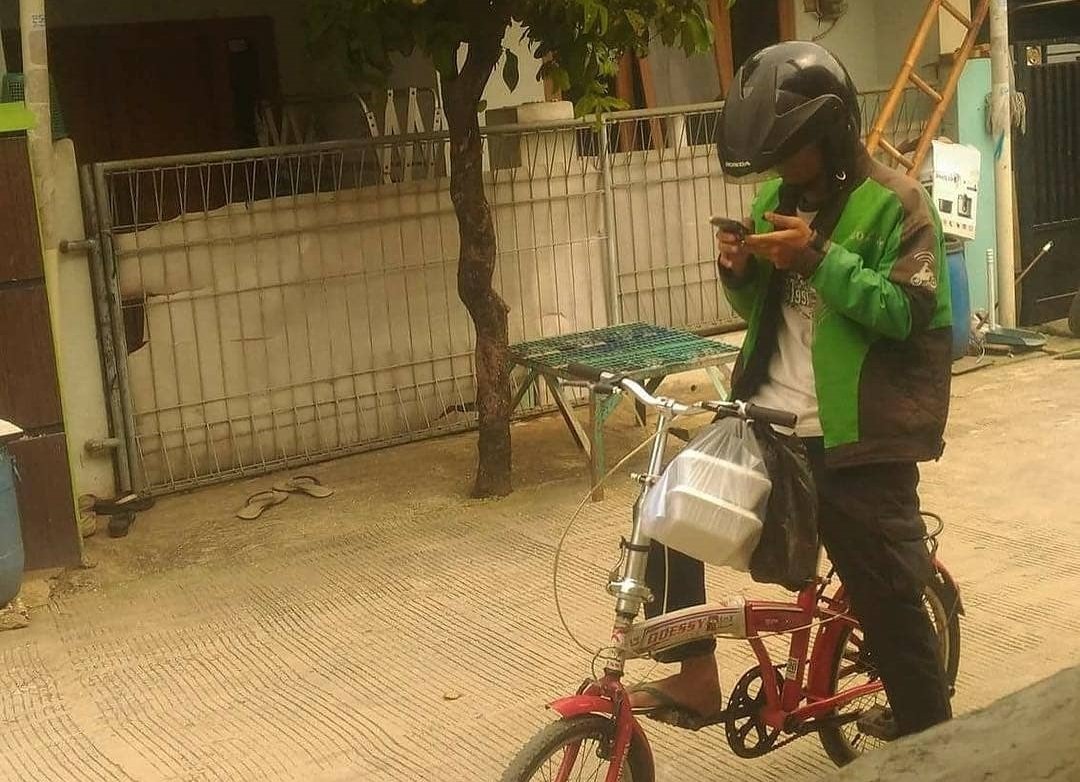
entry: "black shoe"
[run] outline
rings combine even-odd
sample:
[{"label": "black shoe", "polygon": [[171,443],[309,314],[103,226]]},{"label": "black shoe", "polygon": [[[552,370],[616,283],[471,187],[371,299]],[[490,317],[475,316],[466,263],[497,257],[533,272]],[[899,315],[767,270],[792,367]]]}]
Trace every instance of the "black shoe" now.
[{"label": "black shoe", "polygon": [[884,742],[890,742],[900,738],[900,731],[891,709],[885,706],[877,705],[862,713],[856,723],[857,727],[861,733]]}]

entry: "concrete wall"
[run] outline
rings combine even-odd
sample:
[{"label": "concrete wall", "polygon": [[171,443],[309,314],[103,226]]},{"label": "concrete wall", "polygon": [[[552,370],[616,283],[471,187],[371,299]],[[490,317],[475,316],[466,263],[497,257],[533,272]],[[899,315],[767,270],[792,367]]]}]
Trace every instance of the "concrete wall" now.
[{"label": "concrete wall", "polygon": [[[855,0],[849,3],[849,10],[829,32],[829,22],[820,24],[816,18],[803,10],[801,0],[787,0],[796,4],[796,35],[801,40],[810,40],[821,35],[819,43],[832,51],[844,62],[857,86],[862,91],[869,91],[888,84],[892,79],[892,71],[882,68],[882,57],[878,55],[879,13],[887,3],[882,0]],[[892,0],[892,4],[915,3],[922,0]],[[905,40],[911,36],[909,32],[904,35]]]},{"label": "concrete wall", "polygon": [[[925,11],[926,3],[921,0],[879,0],[877,8],[877,22],[875,43],[877,54],[879,84],[886,87],[894,81],[919,23]],[[941,54],[939,24],[934,25],[928,37],[926,45],[918,61],[918,74],[932,82],[938,78],[935,66]]]},{"label": "concrete wall", "polygon": [[649,58],[656,87],[658,105],[663,106],[687,105],[715,101],[720,94],[720,85],[714,58],[711,53],[688,57],[678,48],[657,44],[650,47]]},{"label": "concrete wall", "polygon": [[[109,434],[93,300],[87,255],[81,254],[58,255],[55,285],[50,285],[49,295],[53,302],[61,392],[75,495],[90,493],[102,497],[111,497],[116,493],[111,455],[92,456],[83,448],[87,440],[107,438]],[[85,237],[74,148],[70,141],[62,140],[55,145],[54,173],[56,178],[54,207],[56,232],[59,239],[77,240]]]}]

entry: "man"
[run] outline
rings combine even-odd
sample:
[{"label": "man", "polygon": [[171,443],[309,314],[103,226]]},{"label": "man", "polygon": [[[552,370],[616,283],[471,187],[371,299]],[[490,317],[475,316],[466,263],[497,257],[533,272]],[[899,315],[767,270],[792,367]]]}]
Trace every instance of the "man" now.
[{"label": "man", "polygon": [[[885,740],[919,731],[950,718],[949,696],[933,627],[923,607],[922,593],[933,571],[919,508],[917,463],[940,457],[949,402],[951,317],[943,238],[938,217],[918,182],[871,160],[860,141],[861,120],[855,88],[840,61],[815,43],[789,42],[759,51],[737,73],[722,116],[719,150],[726,174],[735,177],[775,170],[780,176],[763,185],[753,207],[747,238],[724,232],[719,237],[721,282],[734,309],[749,322],[732,396],[799,414],[797,434],[805,443],[818,486],[820,536],[847,590],[890,701],[891,711],[877,710],[878,725],[859,726]],[[679,674],[634,690],[633,705],[658,719],[692,729],[709,723],[722,706],[713,642],[688,645],[669,652],[662,661],[682,663]],[[705,602],[703,564],[654,543],[647,576],[655,598],[648,610],[654,614]]]}]

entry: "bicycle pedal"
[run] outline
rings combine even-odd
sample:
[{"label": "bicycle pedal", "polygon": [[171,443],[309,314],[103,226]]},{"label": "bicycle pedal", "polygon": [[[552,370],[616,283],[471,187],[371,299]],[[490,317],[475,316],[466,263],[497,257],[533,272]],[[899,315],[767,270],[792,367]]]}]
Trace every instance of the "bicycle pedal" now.
[{"label": "bicycle pedal", "polygon": [[884,742],[890,742],[899,738],[899,728],[893,715],[892,710],[884,706],[876,705],[863,713],[856,722],[857,728],[861,733]]}]

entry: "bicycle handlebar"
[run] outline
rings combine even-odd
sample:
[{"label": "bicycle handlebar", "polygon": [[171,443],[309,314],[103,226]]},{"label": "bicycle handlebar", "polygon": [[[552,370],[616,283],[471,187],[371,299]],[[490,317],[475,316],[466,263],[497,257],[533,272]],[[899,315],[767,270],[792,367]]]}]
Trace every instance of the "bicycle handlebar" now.
[{"label": "bicycle handlebar", "polygon": [[728,402],[722,401],[706,402],[689,405],[675,401],[656,397],[635,381],[580,363],[570,363],[565,369],[568,374],[590,382],[598,389],[608,389],[612,394],[616,389],[627,392],[643,405],[653,408],[668,408],[677,415],[684,415],[705,410],[721,415],[738,417],[748,420],[755,420],[772,425],[794,428],[798,419],[797,415],[790,412],[738,401]]},{"label": "bicycle handlebar", "polygon": [[787,411],[761,406],[751,403],[745,403],[745,415],[748,419],[761,421],[768,424],[782,426],[790,429],[794,429],[798,421],[798,415]]}]

